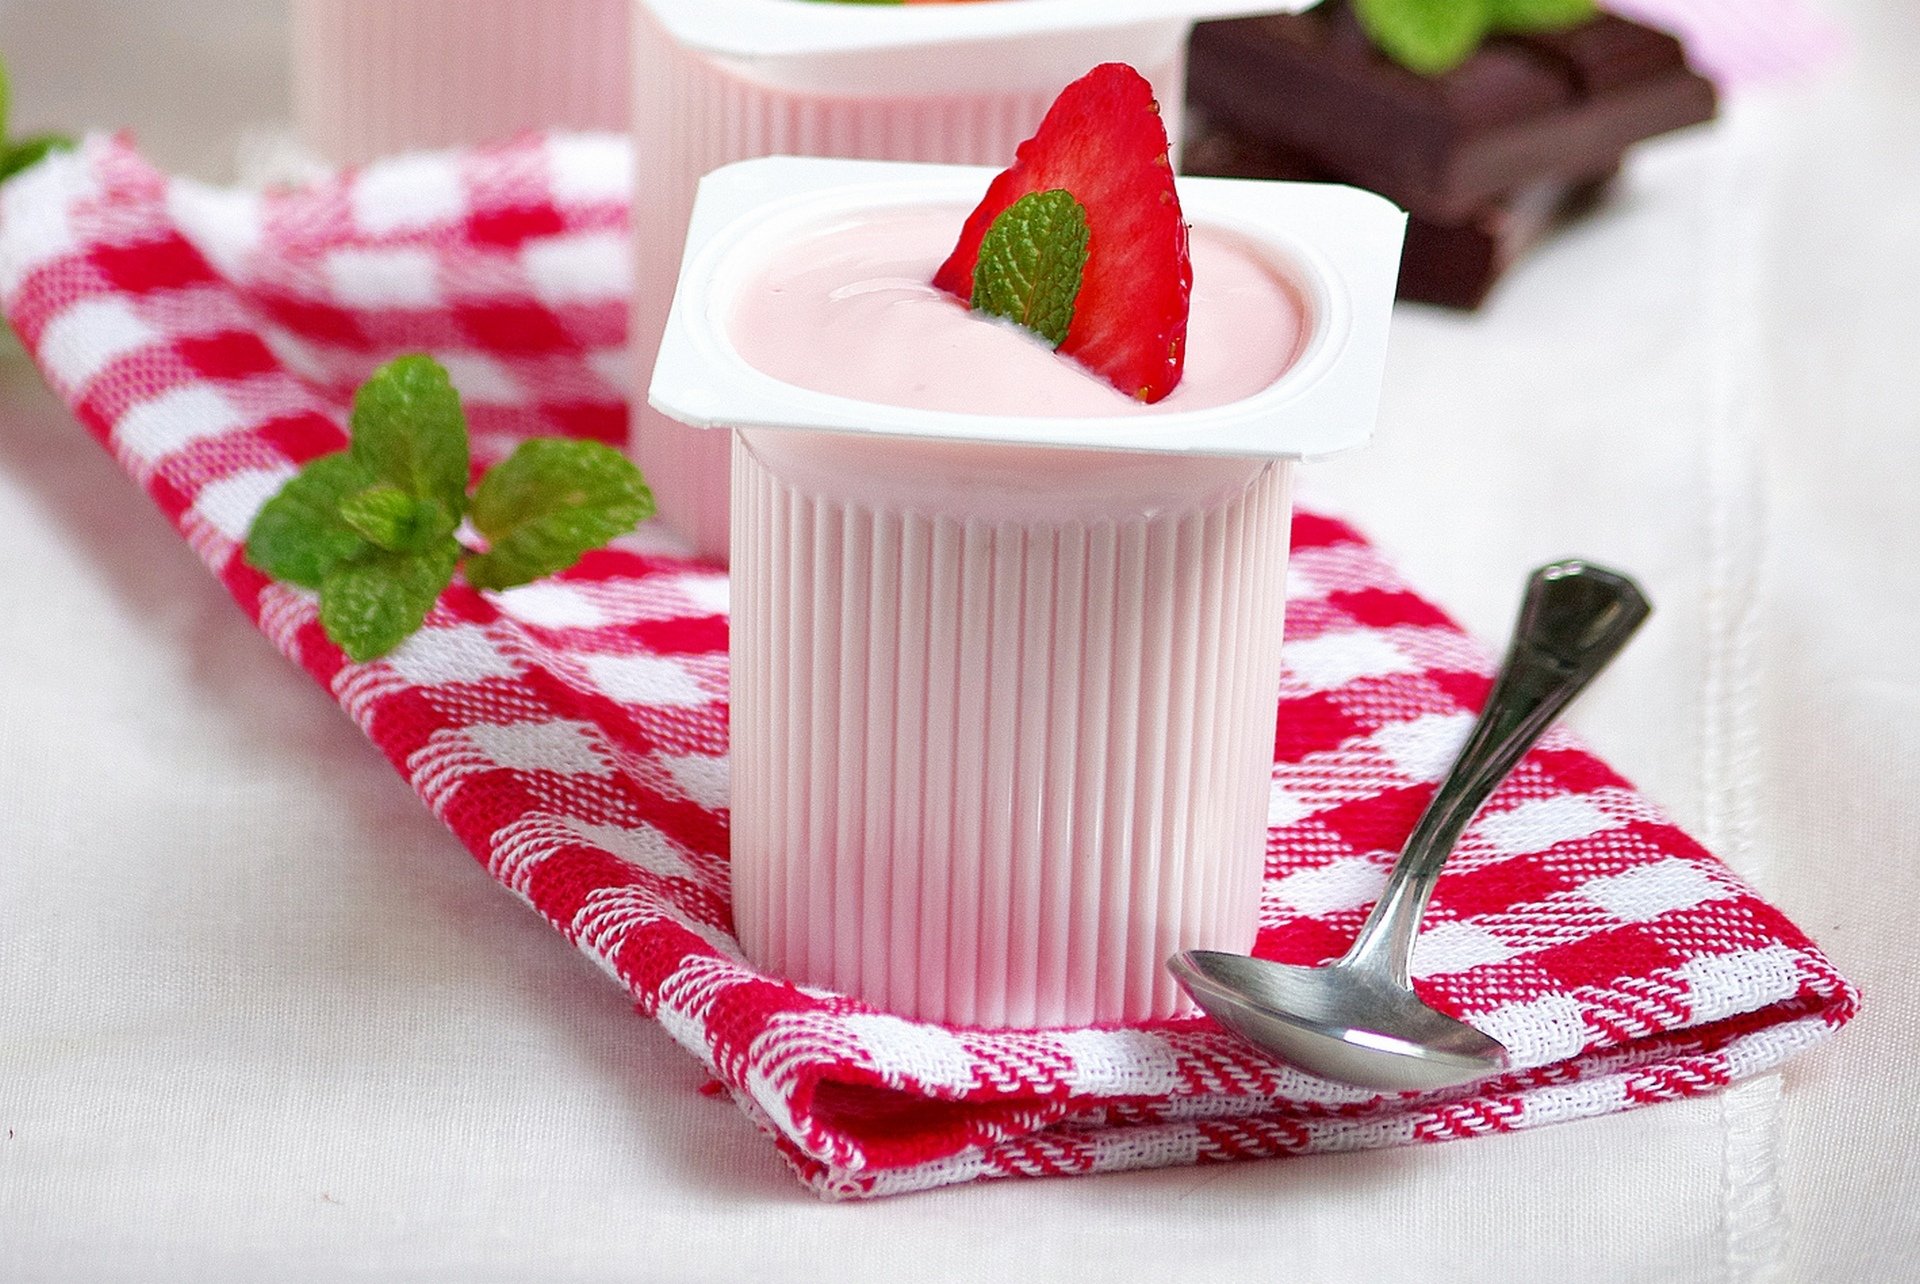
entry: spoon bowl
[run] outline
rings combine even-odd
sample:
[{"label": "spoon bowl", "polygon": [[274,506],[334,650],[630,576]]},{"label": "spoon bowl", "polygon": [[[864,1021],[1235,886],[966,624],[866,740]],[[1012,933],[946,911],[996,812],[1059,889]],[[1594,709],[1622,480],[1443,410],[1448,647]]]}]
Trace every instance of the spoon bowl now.
[{"label": "spoon bowl", "polygon": [[1512,641],[1488,700],[1458,756],[1408,838],[1379,899],[1347,954],[1333,963],[1305,968],[1216,951],[1188,950],[1169,960],[1168,966],[1196,1003],[1219,1023],[1273,1056],[1328,1079],[1381,1091],[1431,1091],[1474,1081],[1510,1068],[1509,1053],[1497,1040],[1425,1004],[1411,988],[1411,956],[1419,924],[1447,857],[1478,808],[1544,733],[1555,717],[1613,658],[1652,610],[1641,590],[1625,575],[1571,559],[1542,567],[1530,579]]},{"label": "spoon bowl", "polygon": [[1196,1002],[1219,1022],[1288,1063],[1328,1079],[1385,1092],[1431,1091],[1495,1075],[1509,1067],[1507,1050],[1493,1038],[1424,1004],[1413,992],[1354,969],[1282,965],[1225,952],[1193,950],[1177,955],[1168,965]]}]

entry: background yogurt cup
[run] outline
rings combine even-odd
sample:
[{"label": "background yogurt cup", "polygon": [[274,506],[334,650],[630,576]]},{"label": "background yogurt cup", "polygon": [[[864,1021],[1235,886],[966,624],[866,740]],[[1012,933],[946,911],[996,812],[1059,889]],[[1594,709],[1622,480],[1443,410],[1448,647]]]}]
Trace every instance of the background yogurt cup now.
[{"label": "background yogurt cup", "polygon": [[[1304,7],[1310,0],[989,0],[964,4],[909,6],[817,3],[806,0],[634,0],[637,276],[631,333],[639,372],[651,371],[679,265],[683,231],[699,177],[728,162],[775,154],[1006,165],[1063,87],[1103,61],[1128,61],[1152,82],[1172,139],[1179,139],[1187,37],[1197,19]],[[637,403],[632,447],[668,521],[706,555],[725,558],[728,547],[729,450],[725,437],[694,432]]]},{"label": "background yogurt cup", "polygon": [[1223,407],[1128,418],[1010,418],[902,409],[784,385],[746,365],[728,338],[731,304],[780,246],[833,218],[905,204],[956,204],[989,182],[993,169],[777,159],[731,165],[704,180],[650,396],[660,410],[698,427],[733,426],[732,859],[735,929],[756,965],[920,1020],[1013,1027],[1150,1019],[1186,1010],[1163,962],[1177,948],[1247,949],[1256,930],[1279,667],[1292,474],[1297,459],[1363,442],[1374,418],[1404,217],[1382,199],[1350,189],[1192,179],[1182,185],[1189,220],[1235,234],[1289,281],[1306,306],[1308,336],[1294,365],[1266,390]]},{"label": "background yogurt cup", "polygon": [[294,107],[301,141],[334,164],[356,164],[393,152],[485,142],[540,128],[626,130],[630,119],[629,6],[633,0],[293,0]]}]

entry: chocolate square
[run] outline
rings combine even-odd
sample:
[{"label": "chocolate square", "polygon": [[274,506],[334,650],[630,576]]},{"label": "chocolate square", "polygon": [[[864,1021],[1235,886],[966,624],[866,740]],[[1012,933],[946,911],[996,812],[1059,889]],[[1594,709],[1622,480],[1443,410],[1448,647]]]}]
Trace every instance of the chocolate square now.
[{"label": "chocolate square", "polygon": [[[1410,214],[1397,287],[1398,298],[1464,309],[1478,308],[1508,268],[1554,229],[1598,203],[1618,168],[1613,166],[1571,181],[1543,180],[1486,205],[1464,220],[1446,224]],[[1218,129],[1205,129],[1185,144],[1182,171],[1193,175],[1326,182],[1330,176],[1297,153],[1262,147]]]},{"label": "chocolate square", "polygon": [[1328,0],[1305,14],[1257,17],[1199,24],[1193,35],[1188,75],[1188,102],[1218,127],[1252,145],[1296,156],[1324,175],[1379,192],[1435,226],[1464,226],[1516,193],[1552,184],[1580,186],[1615,168],[1624,149],[1636,141],[1712,118],[1716,107],[1712,85],[1687,67],[1679,42],[1662,32],[1610,15],[1552,34],[1496,36],[1453,71],[1431,78],[1405,70],[1374,49],[1344,0]]}]

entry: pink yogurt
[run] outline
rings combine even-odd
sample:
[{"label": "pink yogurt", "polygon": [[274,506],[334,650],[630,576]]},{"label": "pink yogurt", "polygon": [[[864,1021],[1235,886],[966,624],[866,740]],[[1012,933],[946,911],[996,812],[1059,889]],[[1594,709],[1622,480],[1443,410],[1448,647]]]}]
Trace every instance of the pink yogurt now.
[{"label": "pink yogurt", "polygon": [[[1029,1027],[1166,1018],[1191,1009],[1163,963],[1180,948],[1249,949],[1256,929],[1278,684],[1292,462],[770,429],[733,433],[732,858],[734,923],[747,956],[762,968],[911,1017],[954,1024]],[[954,238],[964,210],[938,208],[870,215],[798,237],[733,299],[729,336],[749,364],[794,384],[873,402],[1003,415],[1164,414],[1237,400],[1270,385],[1303,347],[1305,309],[1285,281],[1230,235],[1199,232],[1186,380],[1157,406],[1141,406],[1017,329],[975,315],[924,283]]]},{"label": "pink yogurt", "polygon": [[1184,376],[1170,396],[1150,405],[1129,397],[1016,325],[987,322],[929,282],[950,250],[967,211],[937,206],[909,208],[837,223],[790,247],[740,296],[728,330],[742,358],[765,373],[803,388],[897,406],[978,414],[1078,417],[1179,412],[1227,404],[1259,392],[1286,371],[1299,352],[1304,333],[1304,309],[1294,290],[1235,236],[1201,228],[1192,237],[1193,287]]}]

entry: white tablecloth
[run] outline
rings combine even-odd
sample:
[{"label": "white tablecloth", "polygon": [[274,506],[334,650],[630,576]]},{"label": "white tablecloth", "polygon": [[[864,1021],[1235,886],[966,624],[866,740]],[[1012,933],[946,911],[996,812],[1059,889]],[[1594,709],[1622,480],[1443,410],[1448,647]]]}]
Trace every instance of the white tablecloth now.
[{"label": "white tablecloth", "polygon": [[[1004,1182],[864,1205],[826,1206],[805,1193],[732,1105],[700,1095],[701,1071],[565,942],[486,878],[327,699],[255,633],[166,526],[13,355],[0,363],[0,1279],[1068,1280],[1897,1280],[1920,1254],[1915,910],[1920,909],[1920,521],[1908,489],[1920,481],[1920,9],[1904,0],[1852,0],[1853,58],[1810,85],[1742,97],[1721,125],[1640,150],[1609,208],[1535,254],[1477,317],[1402,309],[1376,445],[1311,471],[1310,492],[1357,517],[1428,591],[1487,636],[1503,634],[1525,569],[1571,551],[1633,569],[1659,605],[1654,623],[1575,715],[1604,752],[1807,927],[1866,992],[1865,1014],[1829,1046],[1726,1095],[1528,1134],[1402,1151],[1071,1180]],[[281,15],[253,0],[0,0],[0,47],[14,66],[23,121],[138,122],[160,160],[210,173],[234,148],[234,122],[284,113]]]}]

